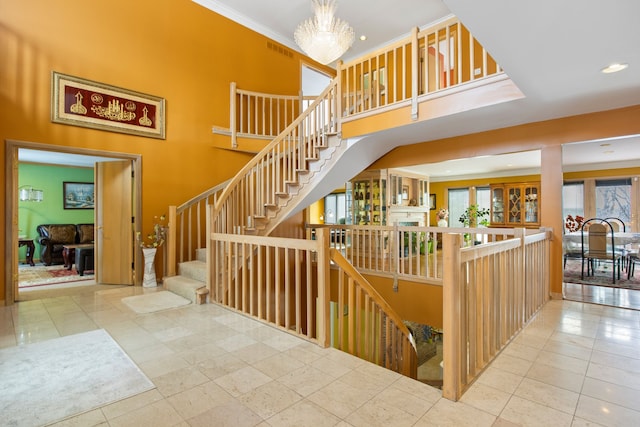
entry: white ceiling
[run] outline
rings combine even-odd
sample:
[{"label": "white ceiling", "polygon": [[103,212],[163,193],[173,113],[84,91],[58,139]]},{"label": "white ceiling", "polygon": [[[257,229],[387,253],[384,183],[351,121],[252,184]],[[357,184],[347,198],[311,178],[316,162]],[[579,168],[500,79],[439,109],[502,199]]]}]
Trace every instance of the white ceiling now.
[{"label": "white ceiling", "polygon": [[[640,1],[618,0],[607,2],[600,0],[539,0],[532,2],[505,0],[397,0],[393,1],[339,0],[336,15],[351,24],[356,33],[356,41],[342,59],[348,61],[389,42],[407,35],[413,27],[424,28],[452,14],[458,17],[488,50],[525,95],[524,99],[401,128],[388,133],[388,138],[408,144],[533,122],[640,104],[640,26],[636,23],[640,12]],[[293,39],[293,33],[298,23],[313,15],[310,0],[192,0],[261,33],[293,49],[300,51]],[[606,142],[612,146],[601,147],[601,141],[566,147],[563,156],[566,170],[585,168],[599,169],[619,165],[640,165],[640,137]],[[539,155],[522,154],[484,158],[481,162],[460,160],[442,165],[428,165],[432,174],[448,175],[499,173],[507,171],[539,169]],[[614,61],[628,63],[630,68],[615,74],[602,74],[600,70]],[[362,33],[369,37],[364,43],[357,39]]]},{"label": "white ceiling", "polygon": [[[637,22],[640,11],[640,1],[630,0],[540,0],[529,2],[506,0],[375,0],[338,0],[337,16],[351,24],[356,32],[356,42],[343,58],[347,61],[408,34],[413,27],[424,28],[452,14],[457,16],[486,48],[525,95],[523,99],[470,111],[388,131],[380,136],[403,145],[562,117],[606,110],[640,104],[640,26]],[[293,38],[293,33],[297,24],[312,15],[311,0],[192,0],[299,52]],[[585,168],[599,169],[616,165],[640,165],[640,135],[635,137],[605,142],[612,145],[603,147],[600,141],[565,146],[563,158],[566,170]],[[463,174],[494,174],[539,168],[539,153],[488,157],[481,159],[459,160],[440,165],[429,165],[431,176],[459,176]],[[628,69],[614,74],[601,74],[600,69],[613,62],[629,63]],[[369,37],[363,42],[357,39],[362,33]],[[69,161],[73,158],[66,153],[61,161]],[[48,159],[52,163],[51,153],[44,152]]]}]

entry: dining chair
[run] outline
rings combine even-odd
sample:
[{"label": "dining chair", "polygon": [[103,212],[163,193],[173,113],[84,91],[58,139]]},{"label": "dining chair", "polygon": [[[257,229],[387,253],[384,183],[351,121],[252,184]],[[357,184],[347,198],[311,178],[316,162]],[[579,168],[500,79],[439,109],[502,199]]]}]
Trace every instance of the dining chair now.
[{"label": "dining chair", "polygon": [[629,245],[627,252],[627,280],[630,280],[634,276],[634,272],[635,264],[640,262],[640,244],[633,243]]},{"label": "dining chair", "polygon": [[[582,267],[581,278],[584,279],[584,266],[587,265],[587,275],[595,274],[596,262],[600,261],[612,263],[612,274],[613,284],[615,284],[617,270],[618,280],[620,278],[623,254],[615,250],[614,239],[614,230],[610,222],[606,220],[598,218],[593,218],[588,220],[583,223],[581,240],[583,245],[582,258]],[[585,248],[585,236],[589,246]]]}]

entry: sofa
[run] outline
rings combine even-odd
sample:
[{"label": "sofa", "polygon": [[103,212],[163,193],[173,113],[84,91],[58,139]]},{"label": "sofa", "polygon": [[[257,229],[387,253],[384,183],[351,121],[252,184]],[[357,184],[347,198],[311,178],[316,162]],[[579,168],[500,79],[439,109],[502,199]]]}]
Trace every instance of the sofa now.
[{"label": "sofa", "polygon": [[94,224],[42,224],[37,226],[37,231],[39,236],[37,240],[40,246],[40,262],[48,266],[55,264],[64,264],[63,251],[64,245],[75,244],[86,244],[94,242]]}]

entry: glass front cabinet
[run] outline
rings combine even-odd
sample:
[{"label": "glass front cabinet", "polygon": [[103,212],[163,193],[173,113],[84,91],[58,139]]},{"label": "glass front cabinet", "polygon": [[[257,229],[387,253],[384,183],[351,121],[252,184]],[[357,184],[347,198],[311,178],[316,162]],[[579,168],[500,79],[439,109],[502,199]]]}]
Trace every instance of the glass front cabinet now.
[{"label": "glass front cabinet", "polygon": [[502,184],[491,185],[491,226],[520,227],[536,227],[540,225],[539,211],[540,207],[539,190],[539,182],[533,183],[524,183]]},{"label": "glass front cabinet", "polygon": [[347,183],[346,188],[347,208],[350,213],[351,223],[355,225],[387,225],[387,212],[386,199],[387,183],[386,174],[376,173],[364,173]]},{"label": "glass front cabinet", "polygon": [[409,222],[413,225],[426,225],[429,207],[429,185],[427,177],[409,176],[401,171],[395,171],[391,169],[365,171],[346,184],[346,194],[347,208],[351,214],[349,219],[351,224],[358,225],[391,225],[396,222],[400,221],[404,223]]}]

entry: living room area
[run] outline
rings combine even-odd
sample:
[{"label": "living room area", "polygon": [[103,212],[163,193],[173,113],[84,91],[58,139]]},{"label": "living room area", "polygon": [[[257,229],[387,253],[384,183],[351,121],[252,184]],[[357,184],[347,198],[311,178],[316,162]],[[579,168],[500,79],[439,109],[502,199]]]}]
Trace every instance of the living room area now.
[{"label": "living room area", "polygon": [[[18,188],[18,259],[19,291],[26,292],[38,289],[95,284],[94,275],[94,167],[72,165],[48,164],[21,161],[18,166],[19,183]],[[55,162],[52,155],[48,157]],[[69,156],[66,161],[71,162]]]}]

